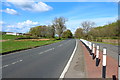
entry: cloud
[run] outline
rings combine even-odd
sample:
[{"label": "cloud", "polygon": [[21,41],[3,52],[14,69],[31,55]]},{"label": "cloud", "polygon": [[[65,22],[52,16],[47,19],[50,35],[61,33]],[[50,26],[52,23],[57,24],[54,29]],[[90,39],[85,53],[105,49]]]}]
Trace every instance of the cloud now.
[{"label": "cloud", "polygon": [[5,22],[1,21],[0,22],[0,31],[2,31],[2,27],[4,23],[5,25]]},{"label": "cloud", "polygon": [[4,9],[6,10],[1,10],[1,12],[3,12],[14,15],[18,15],[18,12],[16,10],[8,8]]},{"label": "cloud", "polygon": [[36,2],[33,0],[7,0],[7,2],[9,2],[22,9],[23,10],[25,10],[35,12],[41,12],[48,11],[52,9],[52,7],[42,2]]},{"label": "cloud", "polygon": [[38,24],[38,22],[34,22],[30,20],[27,20],[23,22],[19,22],[17,25],[18,28],[29,27],[34,26]]},{"label": "cloud", "polygon": [[2,21],[1,22],[0,20],[0,25],[2,25],[6,23]]},{"label": "cloud", "polygon": [[34,22],[30,20],[26,20],[26,21],[15,23],[17,24],[11,25],[6,25],[3,29],[3,31],[18,32],[22,32],[23,33],[28,32],[30,28],[35,26],[39,25],[39,22]]},{"label": "cloud", "polygon": [[38,22],[34,22],[30,20],[25,20],[27,21],[16,23],[18,24],[12,25],[8,25],[5,27],[12,27],[15,28],[13,27],[18,28],[31,27],[32,25],[32,27],[38,24]]},{"label": "cloud", "polygon": [[8,7],[12,6],[7,2],[3,2],[2,4]]}]

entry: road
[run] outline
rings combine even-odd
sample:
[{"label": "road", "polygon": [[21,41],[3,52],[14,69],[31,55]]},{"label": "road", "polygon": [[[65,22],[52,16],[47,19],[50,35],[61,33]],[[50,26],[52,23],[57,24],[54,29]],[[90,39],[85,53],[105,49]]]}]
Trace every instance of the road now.
[{"label": "road", "polygon": [[74,39],[68,39],[70,40],[65,40],[60,42],[36,48],[22,51],[13,53],[11,54],[6,55],[2,57],[2,68],[1,66],[2,72],[2,77],[5,78],[59,78],[70,57],[72,54],[76,44],[76,40]]}]

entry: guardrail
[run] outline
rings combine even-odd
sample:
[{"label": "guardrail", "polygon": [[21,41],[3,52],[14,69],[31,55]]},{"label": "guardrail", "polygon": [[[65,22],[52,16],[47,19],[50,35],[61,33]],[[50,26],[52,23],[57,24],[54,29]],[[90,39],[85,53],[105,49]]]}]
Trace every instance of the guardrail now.
[{"label": "guardrail", "polygon": [[[82,41],[83,45],[84,43],[85,45],[88,49],[90,53],[90,54],[92,57],[92,59],[96,59],[96,64],[97,68],[99,64],[99,60],[100,46],[98,45],[96,45],[93,43],[89,41],[82,39],[79,40]],[[107,57],[106,58],[107,54],[107,49],[105,48],[103,48],[103,58],[102,62],[103,60],[102,65],[102,75],[101,73],[102,78],[106,78],[106,69]],[[94,47],[96,46],[96,48]],[[96,53],[96,54],[95,55],[95,53]]]}]

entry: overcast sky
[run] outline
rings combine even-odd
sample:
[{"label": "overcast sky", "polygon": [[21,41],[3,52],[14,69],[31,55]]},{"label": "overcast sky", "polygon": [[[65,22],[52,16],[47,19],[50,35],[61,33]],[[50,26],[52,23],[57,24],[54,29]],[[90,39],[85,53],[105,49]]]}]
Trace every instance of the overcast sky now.
[{"label": "overcast sky", "polygon": [[[68,19],[68,20],[66,23],[67,28],[71,30],[74,34],[74,31],[79,27],[81,27],[80,23],[87,20],[92,21],[96,23],[96,26],[101,26],[106,24],[110,22],[113,22],[117,20],[118,12],[118,3],[116,2],[107,2],[109,0],[105,0],[106,2],[40,2],[42,1],[35,2],[32,0],[6,0],[1,3],[0,2],[0,6],[2,3],[2,5],[0,8],[0,15],[2,14],[2,16],[0,16],[1,21],[0,19],[0,24],[2,24],[2,29],[3,31],[16,32],[20,32],[24,33],[29,31],[30,28],[35,26],[42,25],[48,25],[52,23],[52,21],[55,17],[59,17],[62,16]],[[86,1],[88,0],[84,0],[82,1]]]}]

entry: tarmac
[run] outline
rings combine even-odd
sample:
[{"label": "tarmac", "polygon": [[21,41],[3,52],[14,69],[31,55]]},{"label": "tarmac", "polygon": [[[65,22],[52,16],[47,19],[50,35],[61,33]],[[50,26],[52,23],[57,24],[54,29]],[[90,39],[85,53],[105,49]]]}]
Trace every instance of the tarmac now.
[{"label": "tarmac", "polygon": [[81,47],[80,42],[81,41],[77,40],[78,42],[77,49],[72,61],[71,62],[70,66],[65,76],[65,78],[86,78],[87,77],[86,73],[85,64],[84,56],[82,46]]}]

